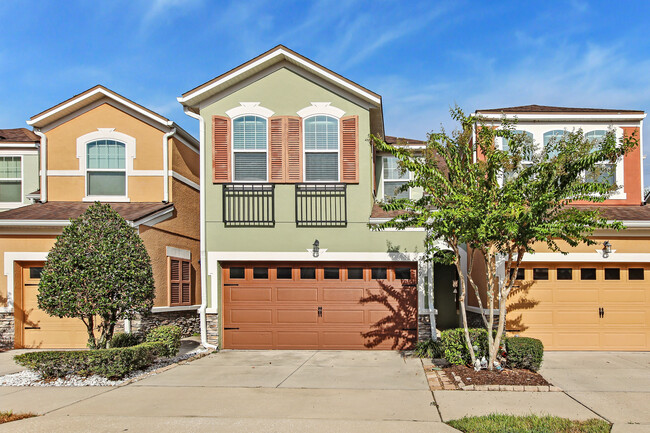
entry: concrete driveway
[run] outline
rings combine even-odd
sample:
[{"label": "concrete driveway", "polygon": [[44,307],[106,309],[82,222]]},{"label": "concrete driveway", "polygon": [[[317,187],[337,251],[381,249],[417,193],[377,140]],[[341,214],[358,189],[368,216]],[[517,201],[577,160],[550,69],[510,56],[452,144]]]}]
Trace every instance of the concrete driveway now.
[{"label": "concrete driveway", "polygon": [[127,386],[115,388],[0,388],[1,410],[11,409],[16,412],[31,411],[45,416],[3,425],[3,431],[29,432],[87,431],[90,425],[94,431],[138,431],[175,432],[180,430],[197,431],[251,432],[360,431],[393,432],[403,430],[414,432],[447,432],[455,430],[442,423],[419,360],[403,358],[396,352],[327,351],[222,351]]},{"label": "concrete driveway", "polygon": [[546,352],[544,356],[544,361],[541,372],[545,378],[563,389],[565,393],[614,425],[612,433],[629,432],[650,432],[650,352]]}]

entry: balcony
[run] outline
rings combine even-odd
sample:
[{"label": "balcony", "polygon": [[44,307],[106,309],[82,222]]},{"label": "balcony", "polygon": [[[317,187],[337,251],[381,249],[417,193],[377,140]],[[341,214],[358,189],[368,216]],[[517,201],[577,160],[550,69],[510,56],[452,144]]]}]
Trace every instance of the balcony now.
[{"label": "balcony", "polygon": [[347,190],[347,184],[296,184],[295,191],[295,218],[297,227],[343,227],[347,226],[347,202],[346,198]]},{"label": "balcony", "polygon": [[223,219],[225,227],[273,227],[275,224],[275,185],[271,184],[223,184]]}]

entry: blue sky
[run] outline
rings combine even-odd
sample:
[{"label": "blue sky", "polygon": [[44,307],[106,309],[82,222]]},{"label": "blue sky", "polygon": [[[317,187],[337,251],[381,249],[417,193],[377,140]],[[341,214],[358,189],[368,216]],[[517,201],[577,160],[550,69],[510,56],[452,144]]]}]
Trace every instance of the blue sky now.
[{"label": "blue sky", "polygon": [[[443,122],[449,127],[448,108],[457,103],[468,112],[483,108],[532,104],[650,110],[650,39],[647,35],[650,19],[650,2],[634,1],[434,1],[412,2],[377,0],[258,1],[184,0],[34,1],[2,0],[0,6],[0,128],[23,127],[27,118],[99,83],[174,120],[196,136],[198,123],[184,115],[176,96],[240,64],[280,43],[382,95],[387,134],[423,139]],[[650,161],[646,161],[646,184],[650,184]]]}]

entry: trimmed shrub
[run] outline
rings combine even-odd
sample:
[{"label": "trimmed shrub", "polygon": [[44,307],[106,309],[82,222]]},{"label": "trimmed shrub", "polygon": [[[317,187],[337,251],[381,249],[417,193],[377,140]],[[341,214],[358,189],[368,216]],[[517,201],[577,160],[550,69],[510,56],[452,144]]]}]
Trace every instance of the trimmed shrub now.
[{"label": "trimmed shrub", "polygon": [[164,325],[153,329],[146,335],[146,342],[162,342],[165,348],[159,356],[166,357],[172,357],[177,354],[181,344],[181,339],[182,331],[180,327],[173,325]]},{"label": "trimmed shrub", "polygon": [[[444,356],[449,363],[456,365],[469,365],[471,361],[470,353],[467,347],[463,328],[456,328],[442,331],[441,338],[442,348],[444,352]],[[478,347],[478,351],[474,351],[477,358],[488,357],[488,351],[487,330],[483,328],[470,328],[469,333],[473,346]]]},{"label": "trimmed shrub", "polygon": [[129,333],[118,333],[113,335],[112,339],[110,340],[109,347],[111,348],[130,347],[135,346],[141,343],[141,338],[137,334]]},{"label": "trimmed shrub", "polygon": [[543,343],[538,339],[526,337],[512,337],[507,339],[506,338],[507,366],[510,368],[521,368],[530,370],[535,372],[538,371],[542,363],[544,350]]},{"label": "trimmed shrub", "polygon": [[151,342],[129,347],[80,351],[58,351],[28,352],[14,357],[15,362],[36,372],[44,379],[58,378],[73,374],[81,376],[97,375],[111,379],[120,379],[132,372],[150,366],[161,353],[166,353],[167,348],[163,342]]}]

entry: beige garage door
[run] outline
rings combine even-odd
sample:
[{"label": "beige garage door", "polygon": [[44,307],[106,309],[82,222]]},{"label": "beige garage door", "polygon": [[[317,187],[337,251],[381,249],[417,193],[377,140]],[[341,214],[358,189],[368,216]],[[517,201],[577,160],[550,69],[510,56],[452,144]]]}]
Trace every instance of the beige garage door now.
[{"label": "beige garage door", "polygon": [[327,264],[261,264],[242,263],[223,265],[223,348],[235,349],[410,349],[417,339],[417,278],[415,264],[408,263],[396,265],[331,263]]},{"label": "beige garage door", "polygon": [[513,293],[508,302],[509,307],[507,328],[514,333],[541,339],[547,349],[556,350],[650,350],[650,265],[614,263],[602,264],[536,263],[526,265],[518,276],[520,288]]},{"label": "beige garage door", "polygon": [[86,347],[88,336],[86,329],[81,320],[69,318],[62,319],[50,316],[38,307],[37,296],[41,270],[44,263],[26,263],[19,267],[20,283],[21,290],[17,291],[15,302],[15,347],[20,348],[82,348]]}]

